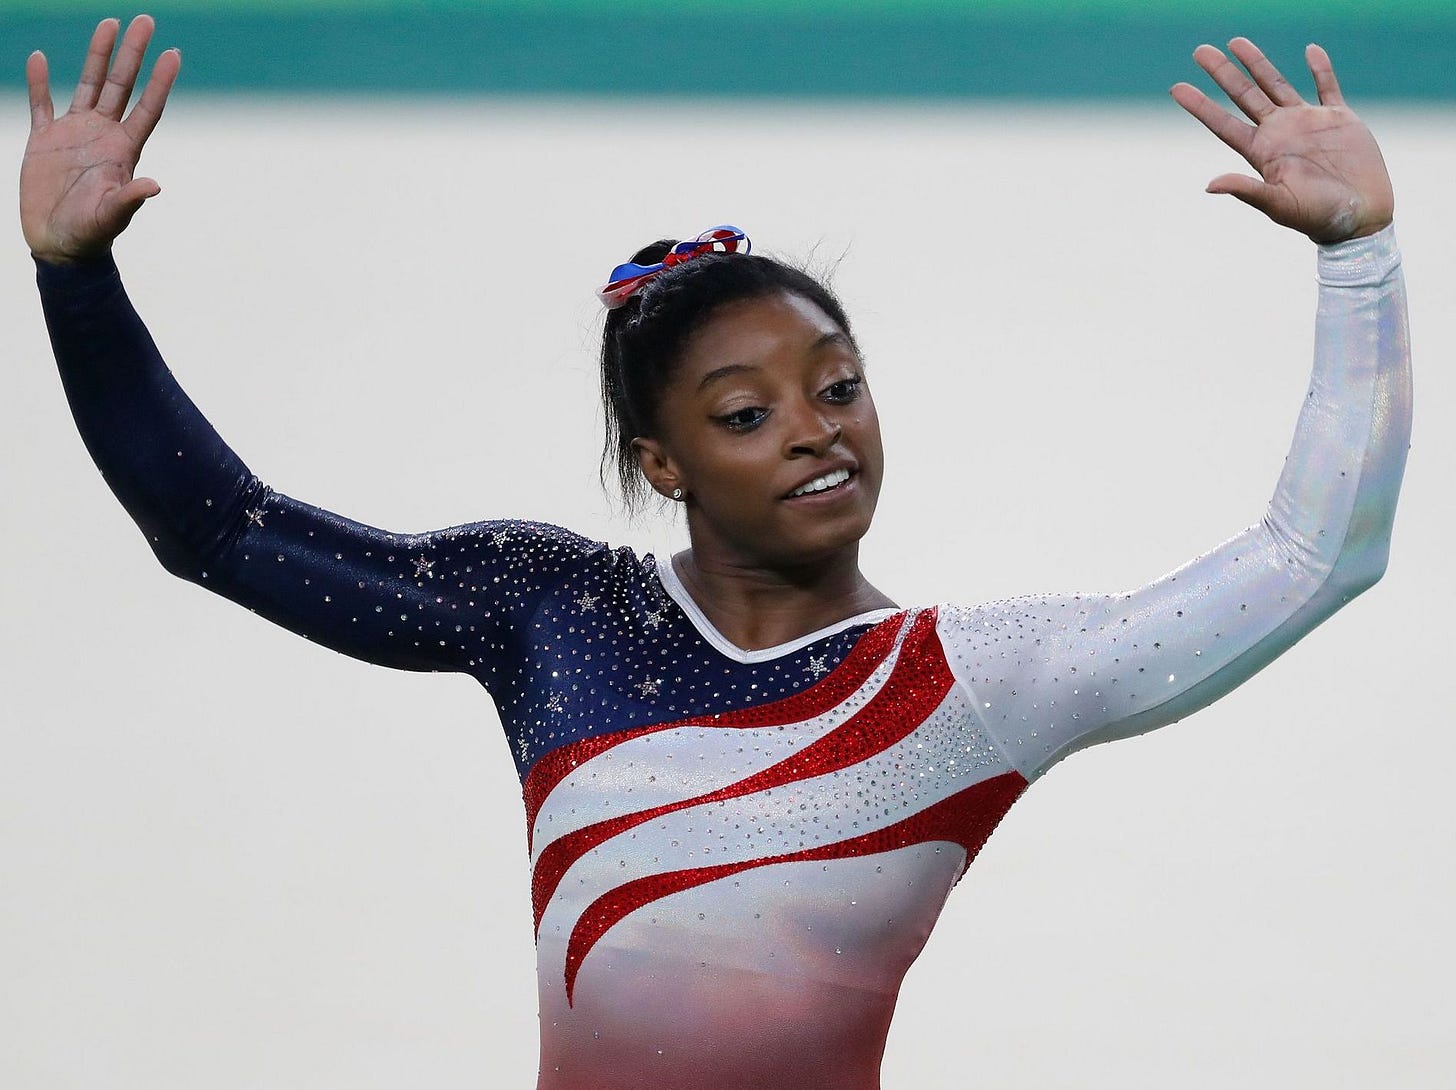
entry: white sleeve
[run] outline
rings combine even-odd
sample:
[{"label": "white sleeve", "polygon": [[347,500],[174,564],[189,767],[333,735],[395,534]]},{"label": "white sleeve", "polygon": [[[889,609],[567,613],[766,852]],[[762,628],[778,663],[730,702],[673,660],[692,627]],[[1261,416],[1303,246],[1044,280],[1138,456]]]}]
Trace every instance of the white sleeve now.
[{"label": "white sleeve", "polygon": [[984,726],[1029,780],[1071,752],[1099,742],[1130,736],[1176,721],[1234,689],[1375,581],[1384,572],[1395,505],[1409,443],[1411,391],[1405,297],[1393,227],[1376,235],[1318,249],[1319,298],[1313,375],[1284,468],[1263,520],[1204,555],[1138,590],[1114,595],[1034,596],[969,608],[942,607],[939,628],[955,675],[970,694]]}]

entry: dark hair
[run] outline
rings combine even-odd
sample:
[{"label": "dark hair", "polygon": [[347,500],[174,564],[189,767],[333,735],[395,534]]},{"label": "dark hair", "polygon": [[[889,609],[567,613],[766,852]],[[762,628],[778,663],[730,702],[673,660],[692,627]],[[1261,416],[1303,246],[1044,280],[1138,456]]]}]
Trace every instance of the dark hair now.
[{"label": "dark hair", "polygon": [[[602,460],[603,483],[612,462],[628,509],[634,509],[649,492],[631,440],[655,434],[661,394],[669,383],[689,338],[720,308],[731,303],[785,293],[800,295],[822,309],[854,343],[850,324],[838,299],[824,283],[805,271],[759,254],[707,253],[664,270],[622,306],[607,312],[602,343],[602,392],[606,429]],[[630,260],[643,266],[659,263],[676,243],[662,239],[639,250]]]}]

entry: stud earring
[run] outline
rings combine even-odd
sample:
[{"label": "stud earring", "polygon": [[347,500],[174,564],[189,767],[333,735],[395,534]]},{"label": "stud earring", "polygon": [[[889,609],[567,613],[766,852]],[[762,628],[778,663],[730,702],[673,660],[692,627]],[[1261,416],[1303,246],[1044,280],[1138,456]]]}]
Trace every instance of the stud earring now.
[{"label": "stud earring", "polygon": [[679,487],[674,489],[670,497],[675,501],[682,501],[684,496],[683,489]]}]

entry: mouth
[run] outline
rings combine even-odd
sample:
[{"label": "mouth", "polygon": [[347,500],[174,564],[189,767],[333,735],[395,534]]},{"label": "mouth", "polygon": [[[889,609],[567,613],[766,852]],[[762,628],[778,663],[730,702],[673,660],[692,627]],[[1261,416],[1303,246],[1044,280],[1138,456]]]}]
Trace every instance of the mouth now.
[{"label": "mouth", "polygon": [[854,474],[849,468],[839,468],[826,473],[803,484],[788,494],[787,499],[795,499],[835,491],[850,481]]}]

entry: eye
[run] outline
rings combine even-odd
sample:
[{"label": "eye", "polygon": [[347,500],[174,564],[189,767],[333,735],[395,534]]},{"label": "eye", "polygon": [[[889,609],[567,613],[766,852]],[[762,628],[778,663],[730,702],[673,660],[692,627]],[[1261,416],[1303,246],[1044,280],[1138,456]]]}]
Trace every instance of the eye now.
[{"label": "eye", "polygon": [[862,391],[863,377],[856,375],[833,383],[824,390],[821,396],[826,400],[836,404],[848,404],[858,399]]},{"label": "eye", "polygon": [[762,423],[768,415],[767,410],[759,407],[748,407],[715,418],[725,427],[733,431],[744,432],[752,430]]}]

